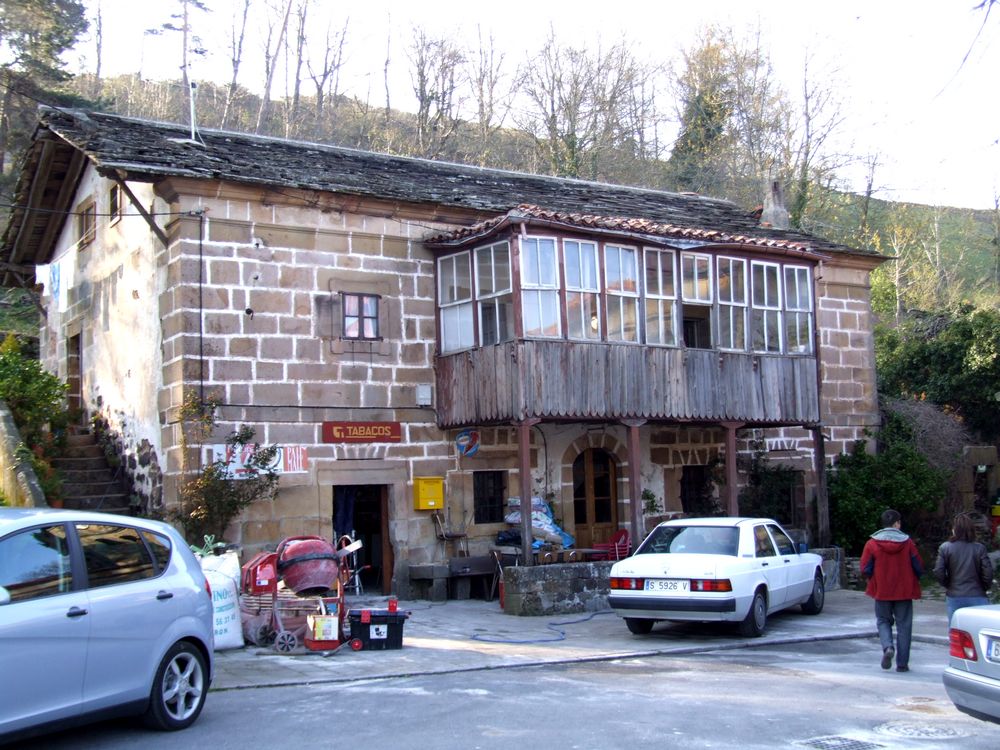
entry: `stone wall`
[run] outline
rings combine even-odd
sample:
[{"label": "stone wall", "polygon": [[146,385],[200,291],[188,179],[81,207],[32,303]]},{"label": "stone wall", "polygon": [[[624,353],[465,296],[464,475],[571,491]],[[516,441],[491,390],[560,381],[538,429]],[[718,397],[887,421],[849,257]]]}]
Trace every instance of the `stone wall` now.
[{"label": "stone wall", "polygon": [[[583,562],[530,566],[509,566],[504,569],[504,610],[507,614],[523,616],[556,615],[600,611],[608,608],[609,574],[613,562]],[[843,571],[844,560],[840,548],[817,549],[809,550],[823,557],[823,568],[827,591],[841,588],[846,578]]]},{"label": "stone wall", "polygon": [[6,403],[0,402],[0,489],[8,504],[20,507],[47,507],[47,502],[30,463],[20,460],[17,456],[17,447],[23,442]]}]

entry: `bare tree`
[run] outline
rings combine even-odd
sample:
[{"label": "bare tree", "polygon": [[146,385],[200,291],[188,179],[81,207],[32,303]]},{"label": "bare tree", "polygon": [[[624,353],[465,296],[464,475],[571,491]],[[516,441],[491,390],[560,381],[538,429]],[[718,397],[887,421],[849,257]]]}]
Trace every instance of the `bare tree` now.
[{"label": "bare tree", "polygon": [[170,19],[157,28],[148,30],[144,33],[151,35],[159,35],[165,32],[180,33],[182,40],[182,60],[180,68],[182,72],[182,80],[185,92],[190,91],[190,56],[203,56],[207,53],[199,36],[193,33],[190,16],[190,9],[198,10],[204,12],[211,12],[209,8],[200,0],[177,0],[180,4],[180,11],[171,14]]},{"label": "bare tree", "polygon": [[315,87],[315,118],[318,123],[322,121],[325,106],[328,99],[334,104],[339,93],[339,74],[344,62],[344,53],[349,23],[349,19],[345,19],[342,29],[337,32],[333,31],[332,22],[327,25],[322,47],[322,54],[315,65],[311,54],[306,55],[306,65],[309,76]]},{"label": "bare tree", "polygon": [[232,71],[232,76],[229,83],[224,107],[219,127],[225,129],[229,122],[238,88],[238,77],[242,63],[244,42],[248,18],[250,14],[252,0],[242,0],[242,10],[238,10],[240,0],[233,7],[233,11],[230,41],[230,59]]},{"label": "bare tree", "polygon": [[503,53],[497,51],[495,41],[492,33],[484,44],[481,28],[477,30],[478,48],[475,55],[470,57],[469,68],[467,77],[471,86],[473,102],[475,109],[474,136],[474,160],[481,166],[493,166],[492,151],[496,137],[502,128],[509,110],[509,92],[500,92],[505,80],[503,69],[505,57]]},{"label": "bare tree", "polygon": [[428,158],[438,158],[461,124],[459,112],[462,102],[460,88],[463,82],[466,53],[446,36],[431,37],[423,28],[414,27],[408,50],[412,89],[417,101],[415,154]]},{"label": "bare tree", "polygon": [[283,47],[294,0],[284,0],[284,7],[279,3],[268,7],[270,13],[266,14],[266,30],[264,50],[265,76],[264,88],[254,130],[255,133],[259,133],[269,109],[271,97],[271,89],[280,53]]}]

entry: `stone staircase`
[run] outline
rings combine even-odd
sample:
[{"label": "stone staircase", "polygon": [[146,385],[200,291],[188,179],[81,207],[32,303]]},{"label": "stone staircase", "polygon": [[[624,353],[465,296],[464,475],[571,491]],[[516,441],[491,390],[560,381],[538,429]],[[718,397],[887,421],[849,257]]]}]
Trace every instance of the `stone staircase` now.
[{"label": "stone staircase", "polygon": [[124,484],[120,467],[112,467],[95,435],[89,431],[78,431],[67,435],[67,445],[63,456],[52,461],[54,467],[60,471],[63,478],[64,508],[97,510],[113,513],[130,513],[130,503]]}]

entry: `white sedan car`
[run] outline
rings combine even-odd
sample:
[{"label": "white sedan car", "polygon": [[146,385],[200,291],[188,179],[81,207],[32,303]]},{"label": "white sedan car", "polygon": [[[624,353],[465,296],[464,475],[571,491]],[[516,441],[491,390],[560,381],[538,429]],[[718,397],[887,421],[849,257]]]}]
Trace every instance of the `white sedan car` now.
[{"label": "white sedan car", "polygon": [[953,615],[949,633],[950,648],[949,665],[943,673],[943,682],[949,697],[960,711],[980,719],[1000,724],[1000,604],[959,608]]},{"label": "white sedan car", "polygon": [[214,622],[211,592],[200,565],[178,531],[162,522],[95,512],[0,507],[0,743],[90,720],[140,713],[152,727],[164,730],[184,729],[196,720],[202,709],[211,681]]},{"label": "white sedan car", "polygon": [[745,637],[762,635],[769,614],[797,605],[808,615],[822,612],[825,599],[822,559],[819,555],[798,550],[789,535],[773,519],[713,517],[673,520],[660,524],[651,532],[632,556],[615,564],[610,571],[609,605],[634,634],[647,634],[657,621],[736,621]]}]

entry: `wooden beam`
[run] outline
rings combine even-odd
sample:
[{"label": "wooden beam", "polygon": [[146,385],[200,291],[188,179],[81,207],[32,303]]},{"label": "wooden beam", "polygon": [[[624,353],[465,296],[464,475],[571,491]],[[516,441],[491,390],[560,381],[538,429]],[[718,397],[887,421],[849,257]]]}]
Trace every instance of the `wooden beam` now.
[{"label": "wooden beam", "polygon": [[154,217],[150,214],[136,197],[127,184],[121,177],[115,177],[115,182],[122,190],[126,195],[131,203],[146,221],[152,231],[166,249],[169,245],[169,240],[165,233],[156,223]]}]

